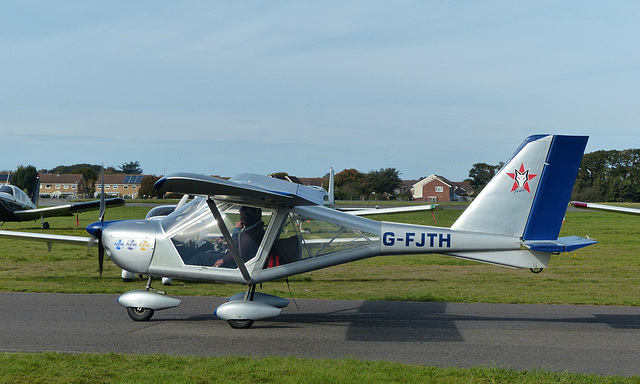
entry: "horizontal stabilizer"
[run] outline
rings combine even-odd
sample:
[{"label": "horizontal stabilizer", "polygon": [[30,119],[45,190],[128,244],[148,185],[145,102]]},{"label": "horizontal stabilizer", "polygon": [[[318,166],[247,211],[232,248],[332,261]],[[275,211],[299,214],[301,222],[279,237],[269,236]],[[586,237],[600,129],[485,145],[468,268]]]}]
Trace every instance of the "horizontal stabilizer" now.
[{"label": "horizontal stabilizer", "polygon": [[460,258],[497,265],[518,268],[546,268],[550,259],[550,253],[546,252],[538,252],[534,250],[522,249],[520,250],[492,251],[478,252],[464,252],[448,253],[448,255]]},{"label": "horizontal stabilizer", "polygon": [[565,252],[570,252],[597,243],[597,241],[589,239],[585,239],[577,236],[571,236],[567,237],[563,237],[559,238],[555,241],[548,240],[538,240],[526,241],[525,244],[529,249],[536,251],[556,253]]}]

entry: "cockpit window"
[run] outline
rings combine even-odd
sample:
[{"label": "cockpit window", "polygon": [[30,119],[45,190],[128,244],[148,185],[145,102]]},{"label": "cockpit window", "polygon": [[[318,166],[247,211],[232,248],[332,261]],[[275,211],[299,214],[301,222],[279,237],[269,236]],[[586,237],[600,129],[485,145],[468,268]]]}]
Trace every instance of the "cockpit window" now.
[{"label": "cockpit window", "polygon": [[233,268],[238,268],[236,264],[220,226],[224,225],[231,235],[231,240],[237,249],[242,260],[246,262],[257,256],[264,237],[265,230],[271,219],[273,214],[272,210],[222,202],[216,204],[224,222],[219,224],[213,216],[205,198],[198,197],[162,220],[163,229],[175,246],[183,261],[187,265]]},{"label": "cockpit window", "polygon": [[289,263],[322,256],[357,248],[379,244],[379,236],[339,224],[308,216],[293,211],[288,213],[288,216],[281,230],[278,238],[275,242],[269,256],[267,267],[273,267]]},{"label": "cockpit window", "polygon": [[0,186],[0,192],[5,193],[6,193],[13,196],[14,195],[14,191],[12,187],[4,185],[5,186]]}]

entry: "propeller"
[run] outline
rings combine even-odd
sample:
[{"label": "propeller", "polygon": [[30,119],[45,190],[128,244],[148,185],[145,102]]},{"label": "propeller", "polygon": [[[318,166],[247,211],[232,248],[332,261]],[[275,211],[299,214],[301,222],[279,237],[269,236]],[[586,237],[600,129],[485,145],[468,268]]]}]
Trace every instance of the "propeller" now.
[{"label": "propeller", "polygon": [[89,253],[90,249],[94,244],[98,243],[98,254],[99,272],[100,276],[102,276],[104,260],[104,247],[102,243],[102,233],[104,226],[104,219],[106,208],[105,196],[104,187],[104,169],[102,169],[101,176],[101,193],[100,202],[99,221],[91,224],[87,227],[87,231],[91,234],[91,241],[88,246],[87,252]]}]

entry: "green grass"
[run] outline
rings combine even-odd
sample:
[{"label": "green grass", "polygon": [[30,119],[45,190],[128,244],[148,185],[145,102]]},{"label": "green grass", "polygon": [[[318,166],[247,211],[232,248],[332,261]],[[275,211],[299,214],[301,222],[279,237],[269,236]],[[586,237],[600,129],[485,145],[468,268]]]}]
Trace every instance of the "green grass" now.
[{"label": "green grass", "polygon": [[106,383],[248,383],[361,383],[365,384],[386,383],[504,383],[639,383],[640,378],[607,377],[567,373],[556,373],[542,370],[518,371],[494,367],[474,367],[466,369],[410,365],[386,362],[365,362],[352,359],[332,360],[321,360],[273,357],[258,359],[247,357],[176,357],[164,355],[132,355],[116,354],[0,353],[0,383]]},{"label": "green grass", "polygon": [[[378,257],[290,277],[292,294],[297,298],[440,301],[459,302],[548,303],[640,306],[640,240],[640,218],[603,212],[569,212],[561,235],[589,236],[601,241],[598,245],[552,257],[550,268],[539,274],[476,263],[437,255],[421,255]],[[640,378],[605,377],[541,371],[514,371],[497,367],[443,368],[382,362],[363,362],[351,359],[335,360],[317,360],[273,357],[259,360],[247,357],[212,358],[153,355],[26,353],[0,353],[0,383],[176,382],[283,383],[388,383],[491,383],[508,382],[531,383],[640,383]],[[95,250],[91,256],[81,247],[55,245],[50,254],[44,244],[0,239],[0,291],[103,293],[115,294],[144,287],[145,282],[123,283],[120,278],[120,269],[107,260],[103,277],[98,277]],[[173,287],[166,287],[171,295],[227,296],[242,290],[238,286],[180,281],[174,280]],[[435,213],[435,223],[430,213],[379,215],[375,219],[428,225],[451,226],[462,210],[442,210]],[[79,228],[72,217],[50,218],[50,233],[87,236],[84,227],[95,220],[95,212],[81,213]],[[143,218],[149,208],[128,206],[108,210],[106,219],[128,219]],[[284,280],[264,284],[264,291],[288,297],[289,293]],[[40,232],[39,223],[6,223],[1,229]]]},{"label": "green grass", "polygon": [[[640,240],[640,217],[589,211],[568,213],[561,235],[591,236],[601,243],[573,252],[552,256],[550,267],[540,274],[533,274],[527,270],[518,270],[466,261],[439,255],[422,255],[377,257],[291,277],[291,291],[295,298],[306,298],[411,301],[582,304],[640,306]],[[105,293],[118,294],[131,289],[144,288],[145,282],[123,283],[120,278],[120,269],[107,259],[103,278],[98,277],[96,252],[88,256],[85,248],[55,244],[51,254],[43,243],[0,239],[0,291],[87,293]],[[228,296],[243,289],[237,285],[211,284],[174,280],[173,286],[166,289],[170,295]],[[376,215],[375,219],[430,225],[451,226],[462,210],[441,210],[435,212],[436,223],[430,213],[420,212],[404,214]],[[93,213],[89,212],[81,214],[80,227],[76,226],[75,217],[51,218],[52,233],[87,236],[84,227],[94,220]],[[144,207],[121,207],[107,211],[107,219],[123,219],[142,218],[149,209]],[[264,283],[263,292],[289,296],[289,288],[284,280]],[[39,223],[6,223],[1,229],[39,231]]]}]

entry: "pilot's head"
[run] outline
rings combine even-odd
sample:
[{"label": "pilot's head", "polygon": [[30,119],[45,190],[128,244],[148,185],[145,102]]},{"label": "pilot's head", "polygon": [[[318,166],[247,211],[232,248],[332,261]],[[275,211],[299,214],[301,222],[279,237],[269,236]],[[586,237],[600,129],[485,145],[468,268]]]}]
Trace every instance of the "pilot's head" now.
[{"label": "pilot's head", "polygon": [[246,227],[250,226],[261,220],[262,213],[260,208],[249,207],[247,206],[242,206],[240,209],[240,214],[241,220]]}]

